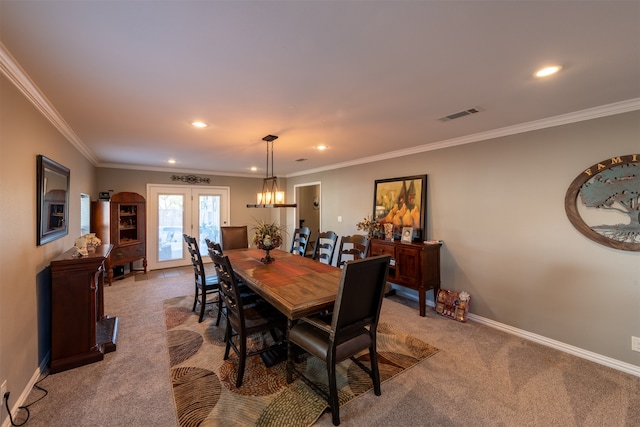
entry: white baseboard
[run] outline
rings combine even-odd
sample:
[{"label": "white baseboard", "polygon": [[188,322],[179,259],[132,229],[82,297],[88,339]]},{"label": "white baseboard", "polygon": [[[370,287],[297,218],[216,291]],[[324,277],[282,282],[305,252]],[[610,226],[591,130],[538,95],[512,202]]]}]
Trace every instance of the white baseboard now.
[{"label": "white baseboard", "polygon": [[[27,385],[22,392],[11,408],[11,413],[13,418],[15,419],[18,412],[19,407],[23,405],[26,401],[34,386],[39,379],[42,372],[45,372],[49,363],[50,351],[45,357],[40,365],[37,369],[33,374]],[[8,414],[1,427],[11,427],[11,421]],[[5,401],[2,401],[3,406]]]},{"label": "white baseboard", "polygon": [[627,363],[592,352],[561,342],[539,335],[488,319],[480,316],[469,313],[468,319],[488,326],[523,338],[576,356],[632,375],[640,377],[640,366]]},{"label": "white baseboard", "polygon": [[[576,356],[632,375],[640,377],[640,366],[634,365],[611,358],[592,352],[561,342],[536,334],[507,325],[484,317],[469,313],[468,319],[475,322],[486,325],[492,328],[556,349]],[[395,288],[398,295],[417,301],[417,294],[412,292],[399,288]],[[434,303],[427,300],[427,305],[434,307]]]}]

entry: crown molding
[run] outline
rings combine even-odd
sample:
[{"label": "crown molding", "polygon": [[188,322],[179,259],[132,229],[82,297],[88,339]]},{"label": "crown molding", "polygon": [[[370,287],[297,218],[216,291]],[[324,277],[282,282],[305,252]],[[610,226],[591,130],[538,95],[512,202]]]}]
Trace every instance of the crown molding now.
[{"label": "crown molding", "polygon": [[95,166],[98,162],[89,148],[84,144],[40,90],[18,63],[2,43],[0,41],[0,70],[51,123],[59,130],[61,134]]},{"label": "crown molding", "polygon": [[563,125],[624,113],[633,111],[640,110],[640,97],[628,100],[566,114],[497,129],[442,141],[376,155],[305,171],[286,175],[286,177],[292,177],[369,163],[401,157],[487,140]]}]

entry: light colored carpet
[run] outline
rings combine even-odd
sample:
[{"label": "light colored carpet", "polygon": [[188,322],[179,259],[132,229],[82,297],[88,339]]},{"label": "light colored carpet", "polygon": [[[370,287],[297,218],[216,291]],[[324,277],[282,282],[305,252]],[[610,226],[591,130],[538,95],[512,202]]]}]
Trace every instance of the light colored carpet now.
[{"label": "light colored carpet", "polygon": [[[405,332],[440,349],[438,353],[415,366],[407,373],[382,384],[382,396],[366,393],[344,406],[340,413],[343,426],[383,426],[396,425],[421,426],[640,426],[640,378],[471,322],[461,323],[439,316],[433,310],[427,309],[427,317],[419,317],[416,302],[397,297],[384,299],[381,321],[401,325]],[[190,268],[149,273],[147,279],[136,275],[105,288],[105,313],[120,317],[117,351],[106,355],[103,361],[49,376],[40,383],[50,394],[30,407],[31,416],[26,427],[55,426],[161,426],[174,427],[178,425],[172,393],[163,300],[193,293],[193,274]],[[323,414],[314,426],[332,426],[330,414]],[[42,393],[35,389],[27,399],[28,403],[38,398]]]},{"label": "light colored carpet", "polygon": [[[166,300],[165,305],[172,384],[180,426],[219,425],[274,427],[306,427],[312,425],[328,406],[325,400],[299,379],[290,384],[286,383],[286,361],[267,369],[259,356],[248,357],[241,388],[235,387],[238,369],[238,358],[232,351],[228,360],[223,360],[225,345],[223,340],[225,325],[224,317],[219,326],[215,326],[215,318],[209,317],[199,324],[192,312],[193,295]],[[406,370],[436,353],[436,348],[402,332],[401,328],[381,322],[378,326],[378,341],[379,368],[382,382],[392,379],[400,381],[396,376],[407,375]],[[341,406],[372,389],[372,382],[368,375],[349,359],[337,365],[339,396]],[[301,356],[303,360],[297,366],[321,389],[328,391],[326,367],[318,358]],[[252,337],[248,342],[249,349],[259,349],[273,344],[273,339],[267,334]],[[365,366],[369,366],[369,354],[365,351],[358,358]]]}]

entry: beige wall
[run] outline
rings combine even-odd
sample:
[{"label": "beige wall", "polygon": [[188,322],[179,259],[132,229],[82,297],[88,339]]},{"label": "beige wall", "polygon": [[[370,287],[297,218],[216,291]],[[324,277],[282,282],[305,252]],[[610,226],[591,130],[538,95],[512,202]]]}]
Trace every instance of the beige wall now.
[{"label": "beige wall", "polygon": [[[290,178],[281,182],[290,198],[295,184],[321,181],[322,228],[342,235],[356,233],[355,223],[371,213],[374,180],[428,173],[427,237],[442,240],[442,287],[471,292],[471,311],[477,315],[639,367],[640,354],[630,350],[630,336],[640,336],[640,253],[611,250],[585,238],[571,226],[564,212],[564,196],[570,182],[586,167],[613,156],[640,152],[640,112],[634,112],[363,165]],[[47,352],[47,282],[42,273],[52,258],[71,247],[79,232],[79,196],[82,191],[96,198],[98,191],[133,191],[146,195],[146,183],[170,183],[172,173],[94,168],[4,77],[0,81],[0,207],[0,381],[7,379],[9,389],[16,398],[25,390]],[[35,167],[37,154],[44,154],[71,169],[70,235],[43,246],[36,246]],[[295,218],[293,209],[267,210],[247,209],[261,183],[260,179],[211,176],[212,184],[231,187],[231,224],[249,224],[274,215],[292,229]],[[429,318],[424,318],[425,328],[429,328]]]},{"label": "beige wall", "polygon": [[[206,184],[212,186],[223,186],[230,187],[230,225],[248,225],[250,229],[257,219],[270,219],[273,212],[269,209],[249,209],[245,206],[249,203],[255,203],[256,194],[262,187],[262,178],[252,178],[221,176],[176,172],[162,172],[107,168],[96,168],[96,175],[97,184],[95,194],[92,195],[92,199],[96,199],[99,192],[113,190],[113,194],[124,191],[136,192],[147,198],[147,184],[166,184],[173,185],[185,183],[170,180],[172,175],[193,175],[210,178],[210,183]],[[287,180],[282,180],[280,184],[285,185]]]},{"label": "beige wall", "polygon": [[[8,389],[11,393],[11,402],[15,403],[47,355],[49,348],[49,301],[50,293],[47,267],[51,259],[73,246],[74,239],[80,235],[80,193],[92,193],[94,185],[94,168],[43,116],[6,78],[0,77],[0,323],[0,382],[7,380]],[[41,246],[36,246],[36,158],[37,154],[43,154],[70,169],[71,177],[70,186],[69,235]]]},{"label": "beige wall", "polygon": [[322,181],[322,222],[324,230],[333,230],[340,235],[356,233],[355,223],[372,211],[374,180],[379,179],[424,174],[428,175],[427,229],[429,239],[443,239],[442,258],[442,288],[466,291],[472,294],[471,312],[486,318],[640,367],[640,354],[631,350],[631,335],[640,336],[640,252],[627,252],[604,247],[582,236],[570,223],[564,211],[564,197],[570,183],[587,167],[613,156],[640,153],[640,112],[633,112],[603,118],[343,169],[288,179],[289,187],[301,182]]}]

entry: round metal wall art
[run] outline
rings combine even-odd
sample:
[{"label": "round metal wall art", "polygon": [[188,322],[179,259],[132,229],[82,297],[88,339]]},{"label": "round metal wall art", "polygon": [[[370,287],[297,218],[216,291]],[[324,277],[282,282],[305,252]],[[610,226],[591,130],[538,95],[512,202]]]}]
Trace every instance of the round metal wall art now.
[{"label": "round metal wall art", "polygon": [[586,169],[576,177],[569,187],[565,197],[565,210],[570,221],[578,231],[591,240],[611,248],[628,251],[640,251],[640,154],[630,154],[610,158],[597,163]]}]

